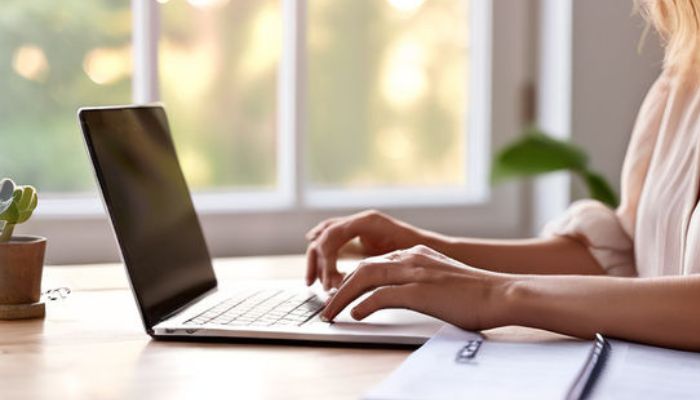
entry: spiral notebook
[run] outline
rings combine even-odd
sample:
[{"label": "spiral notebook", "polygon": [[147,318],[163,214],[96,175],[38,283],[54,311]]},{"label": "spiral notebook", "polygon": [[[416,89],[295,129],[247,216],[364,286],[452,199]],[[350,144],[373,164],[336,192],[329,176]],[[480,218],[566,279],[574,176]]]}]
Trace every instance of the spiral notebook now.
[{"label": "spiral notebook", "polygon": [[[589,341],[567,340],[539,343],[525,343],[488,341],[477,334],[447,325],[412,355],[383,382],[363,397],[368,400],[473,399],[569,399],[574,386],[586,375],[582,373],[591,362],[593,343]],[[597,399],[696,398],[700,395],[700,354],[658,348],[612,340],[610,350],[590,391],[583,397]]]}]

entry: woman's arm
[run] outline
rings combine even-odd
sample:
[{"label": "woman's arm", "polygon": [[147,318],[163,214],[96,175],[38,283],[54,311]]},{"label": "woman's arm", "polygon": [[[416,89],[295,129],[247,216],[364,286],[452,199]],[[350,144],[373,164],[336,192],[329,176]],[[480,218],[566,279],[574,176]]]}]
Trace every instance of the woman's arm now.
[{"label": "woman's arm", "polygon": [[604,273],[602,268],[583,245],[571,239],[563,238],[521,240],[491,240],[454,238],[418,228],[376,211],[371,210],[348,216],[329,219],[322,222],[308,232],[306,237],[309,242],[307,250],[307,272],[306,281],[309,286],[317,279],[321,281],[326,289],[339,286],[343,276],[337,271],[336,263],[342,248],[355,239],[359,239],[359,253],[365,256],[374,256],[418,245],[425,245],[466,264],[493,271],[526,274],[580,274],[591,275]]},{"label": "woman's arm", "polygon": [[386,308],[405,308],[428,314],[468,330],[479,330],[510,325],[518,325],[544,329],[584,338],[592,338],[596,332],[623,339],[670,347],[700,351],[700,275],[675,277],[645,278],[624,278],[604,276],[565,276],[523,275],[491,272],[469,267],[424,246],[415,247],[364,260],[356,271],[347,277],[340,288],[327,304],[321,317],[331,320],[343,309],[365,293],[373,292],[353,308],[350,314],[356,319],[362,319],[378,310]]},{"label": "woman's arm", "polygon": [[466,238],[453,238],[436,235],[428,238],[424,244],[450,257],[468,265],[497,272],[520,274],[553,274],[602,275],[606,273],[585,246],[574,240],[562,237],[515,240],[474,239]]},{"label": "woman's arm", "polygon": [[700,351],[700,275],[646,278],[591,277],[577,276],[513,276],[503,297],[506,308],[504,324],[520,325],[544,329],[584,338],[591,338],[597,332],[614,337],[656,345]]}]

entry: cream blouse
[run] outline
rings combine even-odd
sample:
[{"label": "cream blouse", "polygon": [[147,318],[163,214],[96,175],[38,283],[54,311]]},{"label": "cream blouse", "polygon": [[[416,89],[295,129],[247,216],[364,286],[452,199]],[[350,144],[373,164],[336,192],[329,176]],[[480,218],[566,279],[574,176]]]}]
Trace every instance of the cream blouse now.
[{"label": "cream blouse", "polygon": [[618,210],[612,210],[598,201],[585,200],[574,203],[564,215],[546,226],[544,234],[548,236],[557,235],[570,237],[586,245],[600,264],[610,275],[647,277],[666,275],[685,275],[700,272],[700,217],[698,209],[700,174],[700,91],[695,78],[677,76],[668,71],[662,74],[653,85],[641,107],[629,145],[622,172],[622,201]]}]

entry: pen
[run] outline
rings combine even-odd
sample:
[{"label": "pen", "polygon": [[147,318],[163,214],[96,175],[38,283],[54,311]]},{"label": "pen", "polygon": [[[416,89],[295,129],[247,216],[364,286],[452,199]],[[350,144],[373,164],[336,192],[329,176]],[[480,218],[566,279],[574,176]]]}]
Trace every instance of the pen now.
[{"label": "pen", "polygon": [[596,332],[594,344],[584,366],[575,380],[566,397],[567,400],[579,400],[584,399],[589,395],[591,390],[594,385],[597,378],[602,370],[610,350],[610,345],[603,335]]}]

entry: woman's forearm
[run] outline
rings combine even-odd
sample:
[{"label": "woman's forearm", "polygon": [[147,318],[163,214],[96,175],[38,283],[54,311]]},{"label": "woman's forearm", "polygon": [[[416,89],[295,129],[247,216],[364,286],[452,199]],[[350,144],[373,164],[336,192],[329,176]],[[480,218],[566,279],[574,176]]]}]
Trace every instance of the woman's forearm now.
[{"label": "woman's forearm", "polygon": [[623,278],[595,276],[513,276],[504,294],[504,325],[520,325],[549,330],[584,338],[591,338],[597,332],[613,337],[668,347],[700,351],[700,276],[687,276],[648,278]]},{"label": "woman's forearm", "polygon": [[502,240],[455,238],[438,235],[427,234],[424,244],[450,257],[472,266],[498,272],[521,274],[563,274],[596,275],[604,274],[604,271],[585,246],[574,240],[562,237],[541,239],[509,240]]}]

